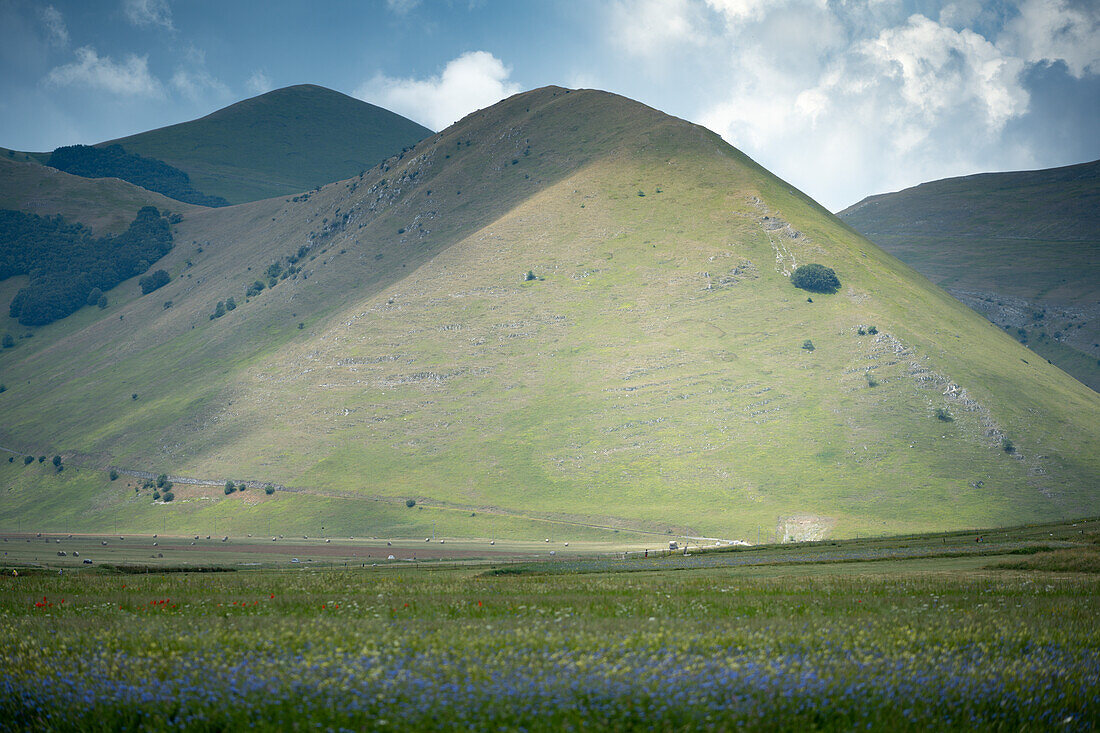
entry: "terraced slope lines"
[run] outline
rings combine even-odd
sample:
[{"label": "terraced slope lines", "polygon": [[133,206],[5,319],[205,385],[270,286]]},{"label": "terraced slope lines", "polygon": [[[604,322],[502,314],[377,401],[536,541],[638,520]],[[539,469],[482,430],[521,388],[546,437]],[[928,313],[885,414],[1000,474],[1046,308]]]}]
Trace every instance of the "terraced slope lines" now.
[{"label": "terraced slope lines", "polygon": [[[659,544],[679,535],[751,541],[1002,525],[1100,512],[1100,398],[708,131],[611,93],[548,87],[521,94],[470,116],[364,174],[301,196],[186,214],[176,231],[177,247],[157,265],[173,273],[173,282],[76,331],[2,352],[0,445],[28,454],[61,454],[70,468],[58,476],[35,464],[1,463],[0,524],[187,532],[338,533],[358,536],[583,538]],[[109,466],[204,481],[175,485],[172,503],[154,502],[148,489],[105,476]],[[788,274],[810,262],[834,269],[842,287],[833,295],[794,289]],[[222,492],[225,480],[272,483],[274,491]]]}]

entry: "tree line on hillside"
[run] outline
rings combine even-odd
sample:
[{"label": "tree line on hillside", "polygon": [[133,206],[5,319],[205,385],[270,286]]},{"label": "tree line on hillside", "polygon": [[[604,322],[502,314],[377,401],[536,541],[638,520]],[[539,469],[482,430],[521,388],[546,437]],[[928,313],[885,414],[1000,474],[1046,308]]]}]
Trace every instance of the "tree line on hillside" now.
[{"label": "tree line on hillside", "polygon": [[172,248],[172,237],[169,219],[152,206],[140,210],[126,232],[119,235],[97,238],[83,225],[66,222],[61,216],[43,217],[13,210],[0,210],[0,280],[17,275],[28,275],[30,282],[15,295],[9,307],[10,315],[26,326],[40,326],[61,319],[87,304],[106,307],[105,292],[121,282],[144,272]]},{"label": "tree line on hillside", "polygon": [[228,206],[228,201],[221,197],[206,195],[192,188],[188,174],[160,160],[126,152],[122,146],[115,144],[104,147],[78,145],[59,147],[52,152],[47,165],[71,174],[91,178],[115,177],[186,203],[213,207]]}]

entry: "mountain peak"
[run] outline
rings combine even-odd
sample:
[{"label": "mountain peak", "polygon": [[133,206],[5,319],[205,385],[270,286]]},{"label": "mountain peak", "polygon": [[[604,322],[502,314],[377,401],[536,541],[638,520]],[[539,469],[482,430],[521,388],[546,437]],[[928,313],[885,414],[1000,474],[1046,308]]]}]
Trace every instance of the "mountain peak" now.
[{"label": "mountain peak", "polygon": [[129,152],[159,159],[189,174],[193,186],[204,193],[221,196],[233,203],[296,193],[357,174],[386,157],[412,146],[432,131],[397,114],[324,87],[307,84],[277,89],[233,104],[198,119],[107,142],[100,145],[120,144]]}]

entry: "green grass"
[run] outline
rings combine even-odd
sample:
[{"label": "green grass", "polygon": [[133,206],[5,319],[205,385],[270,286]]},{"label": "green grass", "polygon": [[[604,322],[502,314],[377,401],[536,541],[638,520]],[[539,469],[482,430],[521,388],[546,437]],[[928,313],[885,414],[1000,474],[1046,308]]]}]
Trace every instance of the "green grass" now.
[{"label": "green grass", "polygon": [[[281,556],[251,555],[286,568],[185,574],[173,566],[136,573],[96,567],[55,572],[6,565],[0,599],[0,712],[15,726],[56,729],[85,726],[92,717],[104,728],[289,728],[304,724],[357,729],[693,729],[709,727],[755,730],[920,730],[1087,729],[1095,718],[1100,641],[1095,623],[1100,589],[1096,574],[988,569],[989,557],[669,568],[670,558],[650,558],[645,568],[550,574],[487,573],[504,562],[453,566],[402,563],[290,564]],[[1096,529],[1094,523],[1013,529],[986,535],[991,546],[1053,535],[1053,542],[1076,542]],[[925,536],[879,542],[879,550],[907,551],[915,545],[964,544],[970,538]],[[77,539],[6,537],[2,547],[72,548]],[[750,551],[776,554],[805,552],[797,547]],[[587,561],[573,558],[558,564],[580,570]],[[110,541],[110,550],[146,537]]]},{"label": "green grass", "polygon": [[120,144],[129,152],[160,159],[188,173],[194,187],[206,194],[222,196],[233,204],[296,193],[358,174],[430,135],[432,131],[389,111],[318,86],[298,85],[270,92],[226,107],[203,118],[106,142]]},{"label": "green grass", "polygon": [[[0,208],[24,211],[46,217],[60,215],[72,222],[79,222],[89,227],[98,235],[117,234],[126,230],[140,208],[147,205],[156,206],[159,210],[183,213],[198,211],[202,208],[177,201],[116,179],[89,179],[64,173],[37,163],[7,157],[4,150],[0,148]],[[3,316],[7,316],[7,308],[10,298],[2,298]]]},{"label": "green grass", "polygon": [[[746,540],[846,536],[1003,525],[1096,514],[1100,399],[704,129],[611,95],[549,88],[521,95],[470,116],[399,159],[298,201],[274,200],[187,215],[163,264],[176,278],[154,296],[134,297],[83,326],[0,355],[0,377],[10,388],[0,396],[0,446],[54,453],[103,477],[109,465],[200,478],[269,481],[297,489],[296,499],[248,506],[214,492],[199,513],[248,526],[267,520],[296,530],[332,522],[426,535],[432,512],[476,513],[476,526],[449,531],[537,539],[548,521],[590,528],[594,536],[617,530]],[[807,299],[783,273],[793,262],[820,262],[838,272],[842,291]],[[302,272],[244,303],[244,290],[271,262],[312,241]],[[109,510],[123,527],[155,528],[162,507],[128,500]],[[59,495],[47,475],[23,483],[43,521]],[[110,495],[103,478],[73,487],[64,500],[85,508]],[[180,508],[167,519],[167,529],[210,526],[206,518]],[[30,503],[0,505],[0,526],[11,528]],[[219,320],[208,320],[215,303],[233,294],[240,307]],[[789,222],[800,236],[765,229],[764,215]],[[411,520],[402,503],[411,496],[426,508]],[[1003,434],[1019,447],[1015,457],[1000,449]],[[858,335],[858,326],[877,325],[878,336]],[[935,418],[940,406],[956,417],[950,424]]]}]

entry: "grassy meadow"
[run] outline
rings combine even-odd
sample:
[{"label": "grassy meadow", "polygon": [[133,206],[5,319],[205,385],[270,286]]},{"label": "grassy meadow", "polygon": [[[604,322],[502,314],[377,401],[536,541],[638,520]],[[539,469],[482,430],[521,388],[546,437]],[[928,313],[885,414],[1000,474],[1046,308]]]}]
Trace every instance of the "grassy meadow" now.
[{"label": "grassy meadow", "polygon": [[[324,729],[682,730],[739,728],[749,730],[1092,730],[1100,716],[1100,582],[1099,521],[1005,529],[974,533],[731,549],[664,556],[592,552],[534,558],[535,547],[508,546],[501,556],[477,560],[461,555],[422,562],[348,563],[348,544],[326,562],[292,564],[276,554],[252,554],[260,566],[217,561],[211,548],[179,549],[171,567],[97,561],[89,568],[21,561],[25,553],[89,543],[90,538],[5,535],[0,606],[0,728],[13,730]],[[209,572],[179,572],[186,551]],[[148,543],[150,538],[127,537],[109,544]]]}]

